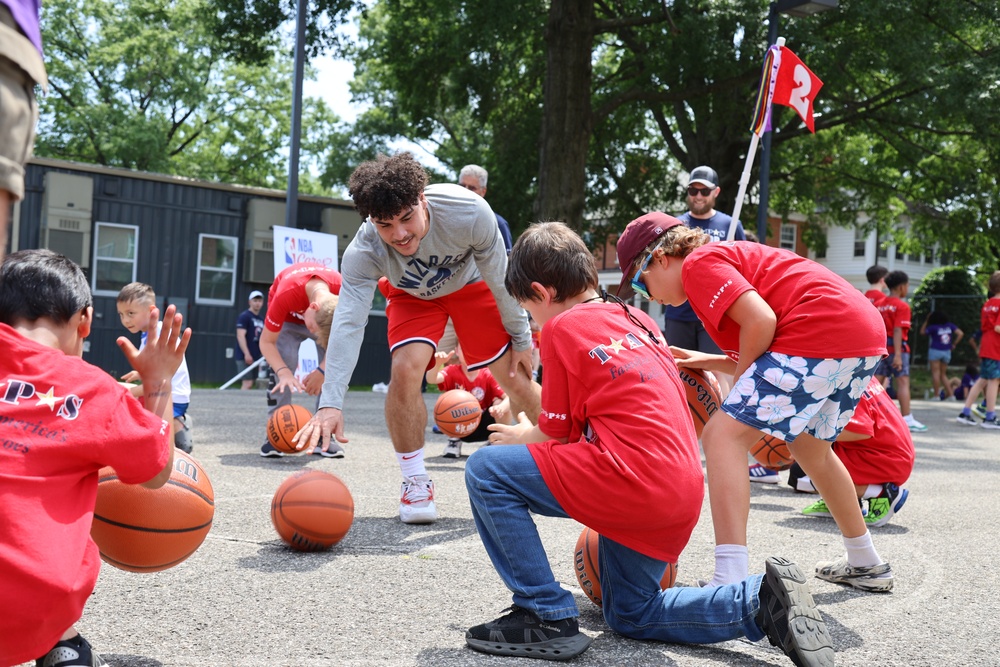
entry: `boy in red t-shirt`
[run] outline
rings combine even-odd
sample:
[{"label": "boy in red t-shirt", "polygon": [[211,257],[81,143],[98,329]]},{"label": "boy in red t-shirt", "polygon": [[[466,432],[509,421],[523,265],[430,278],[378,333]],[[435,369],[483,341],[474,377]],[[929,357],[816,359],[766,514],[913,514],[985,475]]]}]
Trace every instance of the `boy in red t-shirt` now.
[{"label": "boy in red t-shirt", "polygon": [[[342,282],[340,273],[319,263],[304,262],[291,265],[278,274],[269,289],[265,325],[260,337],[259,346],[262,354],[270,368],[267,400],[269,417],[279,406],[292,404],[292,390],[319,396],[324,380],[325,352]],[[316,342],[319,365],[300,382],[295,376],[300,345],[307,339]],[[311,452],[328,458],[344,458],[344,448],[332,438],[328,448],[317,447]],[[266,440],[260,450],[261,457],[280,457],[284,455]]]},{"label": "boy in red t-shirt", "polygon": [[680,365],[728,373],[737,381],[702,432],[716,545],[716,567],[710,585],[728,584],[746,577],[748,567],[747,524],[750,506],[750,483],[745,471],[747,451],[764,434],[782,439],[826,500],[843,535],[846,555],[816,567],[816,577],[870,591],[889,591],[894,583],[891,567],[877,553],[857,500],[848,470],[832,451],[832,443],[846,425],[885,350],[884,327],[878,313],[857,289],[823,266],[785,250],[748,242],[708,243],[708,236],[656,211],[631,221],[617,241],[617,254],[623,275],[618,294],[630,295],[634,291],[662,303],[689,303],[724,354],[716,355],[672,348]]},{"label": "boy in red t-shirt", "polygon": [[886,287],[885,279],[889,272],[887,268],[879,265],[875,265],[866,270],[866,278],[869,284],[869,288],[864,294],[875,307],[879,306],[886,296],[884,291]]},{"label": "boy in red t-shirt", "polygon": [[[868,507],[864,522],[870,527],[884,525],[901,509],[908,497],[908,490],[901,487],[912,473],[915,459],[915,450],[910,432],[895,405],[879,382],[873,378],[862,395],[857,408],[833,446],[833,450],[844,464],[850,474],[860,501],[867,501]],[[802,510],[804,515],[833,518],[825,501],[821,499]],[[797,489],[811,489],[811,481],[805,476],[791,474],[788,483]]]},{"label": "boy in red t-shirt", "polygon": [[[459,389],[467,391],[474,395],[479,403],[482,411],[481,419],[475,431],[461,438],[449,438],[443,454],[443,458],[461,458],[461,442],[481,442],[487,440],[489,433],[488,426],[496,422],[509,423],[511,419],[509,410],[510,402],[488,368],[469,370],[460,345],[456,345],[452,352],[435,352],[435,366],[425,374],[427,383],[436,385],[441,392]],[[449,364],[452,358],[457,356],[458,363]]]},{"label": "boy in red t-shirt", "polygon": [[595,260],[581,239],[563,223],[532,224],[513,246],[505,282],[506,289],[543,328],[541,357],[544,370],[541,416],[536,426],[521,412],[518,425],[493,424],[490,438],[497,446],[480,448],[467,461],[466,478],[474,519],[487,553],[514,598],[510,613],[466,631],[466,643],[475,650],[494,654],[564,660],[586,651],[592,639],[579,631],[575,597],[556,582],[531,514],[572,518],[600,534],[599,556],[604,618],[613,631],[632,638],[701,645],[742,637],[755,641],[767,636],[799,665],[832,664],[834,656],[831,639],[798,566],[776,556],[766,560],[766,572],[718,588],[672,587],[661,591],[660,584],[667,563],[676,562],[698,520],[704,491],[699,449],[676,365],[656,323],[645,313],[599,291]]},{"label": "boy in red t-shirt", "polygon": [[988,298],[981,311],[981,324],[982,338],[979,345],[979,353],[981,361],[980,376],[968,392],[963,409],[957,419],[960,424],[976,425],[971,413],[972,406],[978,399],[980,392],[985,389],[985,415],[981,427],[989,429],[1000,429],[1000,422],[996,414],[996,403],[998,391],[1000,387],[1000,271],[995,271],[990,277],[988,283]]},{"label": "boy in red t-shirt", "polygon": [[888,357],[882,361],[876,370],[876,376],[882,383],[890,374],[894,379],[896,395],[899,402],[900,411],[909,429],[914,432],[924,432],[928,428],[912,416],[909,370],[910,364],[910,347],[908,343],[908,333],[911,327],[911,307],[903,300],[908,292],[908,275],[902,271],[892,271],[885,277],[885,283],[890,292],[877,306],[885,324],[887,340]]},{"label": "boy in red t-shirt", "polygon": [[191,337],[190,330],[181,331],[181,318],[170,305],[165,311],[163,329],[158,331],[158,309],[150,311],[147,343],[140,352],[124,336],[116,341],[143,382],[145,407],[108,374],[82,360],[83,344],[93,322],[92,298],[86,277],[74,262],[48,250],[25,250],[8,255],[0,268],[0,396],[0,540],[0,600],[17,602],[17,610],[8,607],[0,616],[0,664],[9,665],[37,659],[40,664],[105,664],[74,627],[95,585],[100,567],[99,551],[90,536],[100,468],[112,465],[121,481],[157,489],[167,482],[173,467],[171,379],[178,368]]}]

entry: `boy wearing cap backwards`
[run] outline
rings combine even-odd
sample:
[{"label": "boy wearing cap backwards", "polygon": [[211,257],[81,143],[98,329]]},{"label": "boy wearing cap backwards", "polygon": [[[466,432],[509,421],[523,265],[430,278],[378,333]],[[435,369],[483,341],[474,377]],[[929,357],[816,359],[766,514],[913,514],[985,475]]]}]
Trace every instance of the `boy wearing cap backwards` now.
[{"label": "boy wearing cap backwards", "polygon": [[[342,282],[340,272],[314,262],[301,262],[287,267],[277,275],[268,292],[268,307],[260,340],[260,350],[270,368],[267,398],[269,417],[279,406],[292,404],[292,390],[301,391],[318,397],[323,385],[326,348]],[[308,339],[316,343],[319,363],[316,369],[308,374],[303,384],[295,376],[295,369],[298,365],[298,353],[301,343]],[[329,458],[344,458],[344,448],[332,439],[328,448],[318,445],[311,452]],[[263,457],[282,457],[282,453],[274,448],[269,442],[264,442],[259,453]]]},{"label": "boy wearing cap backwards", "polygon": [[[248,309],[239,314],[236,326],[236,334],[239,352],[236,356],[237,373],[241,373],[262,356],[259,343],[261,333],[264,327],[264,321],[260,314],[263,303],[263,295],[259,290],[255,290],[250,293],[248,300]],[[252,373],[242,379],[242,390],[252,389],[254,382]]]},{"label": "boy wearing cap backwards", "polygon": [[[575,598],[555,580],[531,513],[575,519],[601,534],[599,553],[604,618],[612,629],[628,637],[679,643],[713,643],[745,636],[753,642],[767,636],[799,665],[833,665],[832,642],[798,566],[779,557],[768,558],[765,574],[746,577],[721,588],[659,587],[667,562],[675,562],[698,520],[704,485],[697,442],[690,419],[663,419],[663,414],[687,414],[685,396],[672,355],[651,317],[599,291],[595,260],[580,238],[562,222],[533,224],[514,244],[505,281],[506,289],[543,329],[541,357],[544,368],[542,410],[537,427],[521,412],[518,425],[493,424],[490,440],[502,446],[479,448],[466,463],[466,482],[478,531],[496,570],[513,594],[513,605],[505,616],[467,630],[466,641],[475,651],[564,661],[586,650],[592,639],[579,631]],[[666,472],[672,483],[661,483]]]},{"label": "boy wearing cap backwards", "polygon": [[832,444],[851,417],[886,348],[882,318],[862,293],[825,267],[785,250],[747,242],[708,243],[708,236],[663,213],[653,212],[630,222],[617,242],[617,255],[624,272],[618,295],[630,296],[634,290],[654,301],[676,305],[687,300],[725,354],[719,355],[674,350],[678,364],[732,374],[736,383],[702,433],[716,543],[716,569],[710,585],[729,584],[746,576],[748,566],[747,523],[749,508],[749,482],[744,469],[748,448],[765,433],[786,441],[792,454],[820,492],[844,537],[847,555],[815,568],[819,578],[870,591],[891,591],[893,580],[891,567],[877,554],[863,517],[849,473],[832,450]]}]

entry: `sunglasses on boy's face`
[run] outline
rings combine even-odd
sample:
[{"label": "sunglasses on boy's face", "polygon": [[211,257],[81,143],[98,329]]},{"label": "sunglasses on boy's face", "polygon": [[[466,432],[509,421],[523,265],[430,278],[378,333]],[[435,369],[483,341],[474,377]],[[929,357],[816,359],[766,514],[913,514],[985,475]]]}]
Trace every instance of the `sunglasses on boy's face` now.
[{"label": "sunglasses on boy's face", "polygon": [[689,186],[687,190],[687,195],[693,197],[700,194],[703,197],[707,197],[711,195],[715,188]]},{"label": "sunglasses on boy's face", "polygon": [[651,301],[652,299],[645,284],[640,277],[643,272],[647,269],[653,255],[649,254],[640,267],[634,275],[630,283],[633,290],[646,299]]}]

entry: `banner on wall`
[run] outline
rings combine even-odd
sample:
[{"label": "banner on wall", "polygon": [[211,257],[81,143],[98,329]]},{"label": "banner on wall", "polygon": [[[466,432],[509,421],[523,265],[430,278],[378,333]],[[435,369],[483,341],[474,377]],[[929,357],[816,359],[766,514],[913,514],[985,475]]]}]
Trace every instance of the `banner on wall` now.
[{"label": "banner on wall", "polygon": [[[293,264],[304,262],[314,262],[338,270],[338,236],[296,228],[273,226],[274,268],[275,275]],[[301,381],[318,366],[318,357],[316,345],[310,340],[305,340],[300,347],[298,367],[294,370],[296,377]]]}]

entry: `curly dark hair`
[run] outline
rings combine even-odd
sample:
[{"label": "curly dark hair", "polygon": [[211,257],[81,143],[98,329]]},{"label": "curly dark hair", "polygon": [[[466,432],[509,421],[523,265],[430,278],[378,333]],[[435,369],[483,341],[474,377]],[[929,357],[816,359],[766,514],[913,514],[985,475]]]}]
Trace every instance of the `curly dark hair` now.
[{"label": "curly dark hair", "polygon": [[375,160],[364,162],[355,169],[349,180],[349,192],[362,218],[370,217],[380,220],[390,219],[398,215],[405,207],[415,206],[428,183],[428,177],[425,170],[409,152],[402,152],[390,157],[380,153]]}]

